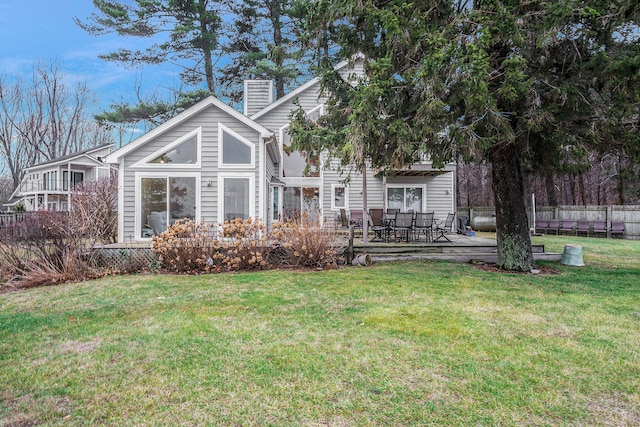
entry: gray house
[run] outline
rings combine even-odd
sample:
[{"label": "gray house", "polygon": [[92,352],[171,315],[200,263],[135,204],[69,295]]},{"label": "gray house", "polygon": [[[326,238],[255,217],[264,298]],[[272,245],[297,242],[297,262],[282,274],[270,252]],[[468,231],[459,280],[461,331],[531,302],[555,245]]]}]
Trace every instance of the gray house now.
[{"label": "gray house", "polygon": [[[177,219],[192,218],[216,224],[235,218],[260,218],[268,225],[291,212],[305,211],[312,215],[319,215],[328,220],[334,220],[342,210],[362,209],[362,174],[353,174],[346,185],[344,177],[331,168],[320,167],[318,172],[305,173],[307,161],[325,162],[326,156],[310,161],[299,153],[289,149],[289,114],[300,105],[311,118],[321,116],[324,107],[318,79],[313,79],[274,103],[272,81],[256,80],[245,82],[244,115],[214,97],[206,99],[108,156],[106,162],[118,165],[119,189],[119,241],[147,239]],[[402,210],[435,211],[438,218],[455,211],[455,165],[438,171],[426,160],[409,168],[384,175],[372,170],[367,172],[368,208],[398,208]],[[346,61],[336,67],[345,77],[361,75],[362,63],[360,58],[352,68]]]},{"label": "gray house", "polygon": [[73,191],[78,184],[89,181],[93,181],[110,176],[110,166],[105,163],[105,158],[112,149],[113,144],[107,144],[76,152],[53,160],[40,163],[25,169],[20,183],[14,191],[5,207],[11,210],[22,209],[26,211],[44,210],[60,210],[64,211],[69,209],[69,199]]}]

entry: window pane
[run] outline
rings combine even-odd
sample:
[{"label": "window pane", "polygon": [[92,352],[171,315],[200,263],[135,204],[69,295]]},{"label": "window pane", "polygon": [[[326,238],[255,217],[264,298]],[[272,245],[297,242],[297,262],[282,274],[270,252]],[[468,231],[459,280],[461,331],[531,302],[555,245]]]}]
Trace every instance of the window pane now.
[{"label": "window pane", "polygon": [[228,133],[223,131],[223,164],[238,164],[251,165],[251,147]]},{"label": "window pane", "polygon": [[152,160],[148,163],[167,164],[195,164],[197,161],[197,138],[194,134],[194,136],[183,142],[177,146]]},{"label": "window pane", "polygon": [[422,212],[422,188],[412,188],[410,187],[405,189],[406,199],[406,207],[407,211],[412,210],[416,212]]},{"label": "window pane", "polygon": [[249,208],[250,204],[250,196],[249,192],[250,182],[250,178],[224,178],[224,220],[229,220],[237,218],[248,219],[250,212]]},{"label": "window pane", "polygon": [[72,185],[74,186],[84,181],[84,173],[82,172],[72,172]]},{"label": "window pane", "polygon": [[141,216],[140,221],[141,225],[141,237],[149,237],[154,234],[158,234],[166,230],[167,208],[167,178],[141,178]]},{"label": "window pane", "polygon": [[319,188],[315,187],[304,187],[303,190],[303,211],[307,213],[310,219],[317,220],[319,219],[320,210],[319,201]]},{"label": "window pane", "polygon": [[387,207],[390,209],[400,209],[402,212],[404,209],[404,188],[387,188]]},{"label": "window pane", "polygon": [[196,181],[194,177],[175,177],[169,179],[170,203],[170,223],[172,223],[179,219],[195,219],[196,199]]},{"label": "window pane", "polygon": [[316,107],[308,113],[307,114],[307,118],[312,121],[315,122],[317,122],[320,117],[321,107]]},{"label": "window pane", "polygon": [[[291,138],[286,130],[283,134],[283,177],[319,177],[320,175],[317,167],[319,163],[317,158],[312,159],[308,162],[305,154],[299,151],[294,150],[290,147],[291,143]],[[308,163],[310,167],[309,170],[305,173]]]},{"label": "window pane", "polygon": [[345,188],[343,187],[334,187],[334,206],[337,208],[344,208],[346,207],[345,200]]},{"label": "window pane", "polygon": [[279,214],[280,216],[279,207],[279,198],[280,188],[278,187],[274,187],[273,190],[272,211],[273,212],[272,219],[275,220],[279,220]]},{"label": "window pane", "polygon": [[300,214],[302,198],[301,187],[284,187],[283,192],[283,214],[285,218],[292,218]]}]

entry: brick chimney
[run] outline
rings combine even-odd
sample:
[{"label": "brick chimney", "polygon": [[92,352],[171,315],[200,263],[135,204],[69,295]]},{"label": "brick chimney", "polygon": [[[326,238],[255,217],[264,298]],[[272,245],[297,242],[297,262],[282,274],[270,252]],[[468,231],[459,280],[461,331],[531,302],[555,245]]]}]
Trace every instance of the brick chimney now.
[{"label": "brick chimney", "polygon": [[273,102],[273,80],[244,80],[244,113],[247,117],[253,115]]}]

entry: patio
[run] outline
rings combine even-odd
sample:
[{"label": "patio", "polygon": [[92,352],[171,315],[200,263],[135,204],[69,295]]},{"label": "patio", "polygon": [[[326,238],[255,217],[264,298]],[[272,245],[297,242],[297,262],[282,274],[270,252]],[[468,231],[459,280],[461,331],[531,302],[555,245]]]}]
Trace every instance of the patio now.
[{"label": "patio", "polygon": [[[393,241],[387,242],[381,241],[371,242],[372,233],[369,237],[369,243],[365,246],[361,234],[356,235],[353,240],[353,251],[354,255],[366,253],[370,255],[373,261],[391,261],[416,259],[445,260],[459,262],[479,262],[494,263],[497,259],[497,243],[494,239],[458,234],[454,232],[445,234],[451,242],[445,240],[432,242],[414,241],[410,243]],[[542,260],[561,261],[562,254],[545,251],[544,245],[532,245],[533,254],[536,261]],[[344,233],[344,238],[348,242],[348,233]]]},{"label": "patio", "polygon": [[[495,263],[497,259],[497,244],[494,239],[474,236],[467,236],[453,232],[445,234],[450,242],[445,240],[432,242],[418,241],[413,241],[409,243],[402,241],[371,241],[374,233],[370,231],[368,244],[364,245],[362,235],[359,231],[353,239],[351,254],[355,256],[362,254],[368,254],[372,261],[379,262],[419,259],[451,261],[456,262],[476,262]],[[150,249],[151,241],[133,241],[126,243],[120,243],[105,245],[100,249],[104,256],[113,262],[124,252],[129,253],[128,257],[134,256],[147,264],[154,256]],[[533,244],[532,249],[535,260],[560,261],[562,257],[561,253],[546,252],[544,246]],[[343,241],[345,247],[349,247],[349,235],[348,228],[335,230]]]}]

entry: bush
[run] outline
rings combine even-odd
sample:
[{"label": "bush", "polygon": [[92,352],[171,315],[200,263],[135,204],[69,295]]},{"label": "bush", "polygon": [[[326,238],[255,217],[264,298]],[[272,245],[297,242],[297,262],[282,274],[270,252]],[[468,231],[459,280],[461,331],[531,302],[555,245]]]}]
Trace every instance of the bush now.
[{"label": "bush", "polygon": [[23,287],[39,286],[98,277],[110,272],[108,268],[99,267],[94,258],[96,252],[91,250],[99,243],[108,243],[116,241],[117,221],[117,189],[115,178],[105,178],[99,180],[78,184],[71,196],[70,213],[44,210],[26,214],[17,220],[12,227],[4,227],[0,249],[0,258],[3,264],[2,276],[11,278],[12,286]]},{"label": "bush", "polygon": [[152,250],[159,255],[163,266],[166,270],[178,273],[199,273],[263,269],[278,266],[305,267],[323,267],[335,263],[339,260],[342,247],[338,242],[337,234],[331,227],[327,227],[303,214],[293,220],[276,223],[272,232],[267,236],[264,225],[258,220],[251,219],[236,219],[222,223],[218,232],[213,224],[197,223],[191,220],[182,220],[170,225],[166,231],[152,238]]},{"label": "bush", "polygon": [[70,207],[71,217],[75,230],[82,233],[89,241],[100,243],[115,243],[117,239],[118,220],[117,211],[117,178],[113,176],[109,178],[102,178],[95,181],[89,181],[78,184],[72,193]]},{"label": "bush", "polygon": [[225,248],[218,253],[220,262],[229,270],[251,270],[267,268],[269,265],[267,261],[269,249],[265,236],[265,226],[258,220],[253,220],[250,218],[246,220],[236,219],[222,223],[222,237],[230,240],[226,241]]},{"label": "bush", "polygon": [[47,285],[70,281],[96,277],[100,274],[93,270],[83,255],[86,250],[86,239],[81,230],[77,230],[71,222],[67,212],[39,211],[28,215],[14,225],[13,231],[0,246],[0,257],[5,265],[3,275],[10,276],[14,285],[18,287],[27,287]]},{"label": "bush", "polygon": [[178,220],[165,231],[152,237],[152,251],[158,255],[161,263],[165,269],[178,273],[199,273],[212,271],[214,267],[213,257],[219,248],[219,243],[214,237],[216,232],[214,224],[207,224],[190,220]]},{"label": "bush", "polygon": [[339,243],[337,234],[333,228],[310,218],[308,214],[304,213],[295,218],[274,224],[271,234],[271,239],[279,242],[281,255],[280,262],[295,267],[324,267],[339,261],[344,248]]},{"label": "bush", "polygon": [[263,235],[264,227],[259,221],[250,219],[244,220],[236,219],[222,224],[219,232],[213,224],[207,224],[190,220],[180,220],[169,226],[167,230],[152,238],[152,251],[159,255],[161,263],[166,270],[178,273],[186,273],[190,274],[223,271],[250,270],[268,268],[265,253],[268,249]]}]

